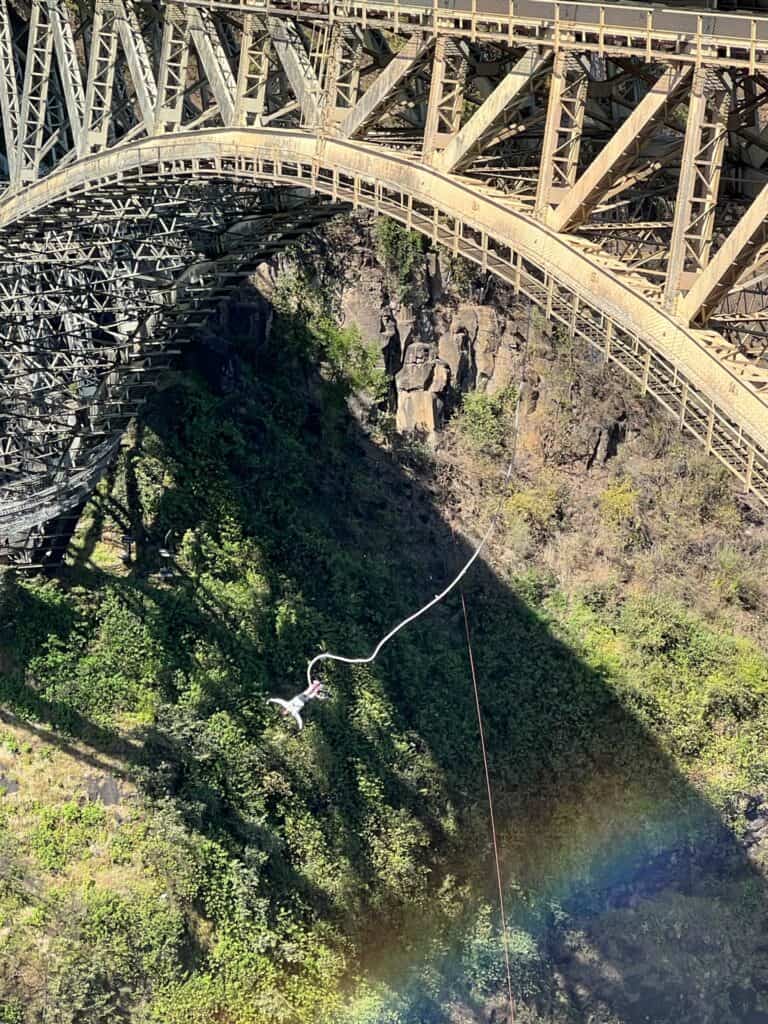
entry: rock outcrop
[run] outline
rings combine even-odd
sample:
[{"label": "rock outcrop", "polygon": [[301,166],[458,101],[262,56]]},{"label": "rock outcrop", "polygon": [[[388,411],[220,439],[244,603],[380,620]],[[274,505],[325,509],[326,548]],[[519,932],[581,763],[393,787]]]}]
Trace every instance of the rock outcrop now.
[{"label": "rock outcrop", "polygon": [[508,322],[500,338],[495,353],[492,371],[487,380],[486,391],[492,395],[501,391],[514,384],[519,375],[521,356],[524,334],[519,333],[519,328],[517,324]]},{"label": "rock outcrop", "polygon": [[494,308],[486,306],[478,308],[478,331],[474,347],[476,374],[476,386],[478,390],[485,391],[494,374],[496,357],[500,342],[499,318]]},{"label": "rock outcrop", "polygon": [[[493,306],[465,302],[454,310],[441,310],[442,318],[447,324],[435,344],[413,341],[406,348],[403,368],[395,379],[397,395],[397,427],[402,431],[414,429],[414,412],[418,404],[421,426],[432,423],[427,429],[439,429],[443,419],[457,403],[459,394],[475,389],[497,393],[512,384],[519,373],[522,338],[513,324],[507,325]],[[437,396],[432,405],[432,416],[425,412],[429,404],[424,398],[415,403],[412,393],[419,388]]]},{"label": "rock outcrop", "polygon": [[364,343],[369,346],[379,346],[381,341],[383,292],[382,282],[376,274],[343,289],[341,299],[342,323],[346,326],[353,325],[358,329]]},{"label": "rock outcrop", "polygon": [[[494,395],[519,382],[526,337],[532,332],[527,316],[515,304],[508,311],[485,301],[457,303],[437,253],[429,252],[425,257],[418,284],[409,293],[406,301],[388,295],[386,275],[380,267],[365,265],[346,278],[340,297],[343,324],[356,326],[366,346],[377,355],[376,365],[391,379],[392,389],[388,400],[398,431],[423,433],[429,439],[459,405],[461,395],[476,389]],[[532,370],[524,398],[533,409],[538,399],[538,375]],[[542,347],[549,350],[550,342],[540,330]],[[364,400],[359,408],[369,409]]]}]

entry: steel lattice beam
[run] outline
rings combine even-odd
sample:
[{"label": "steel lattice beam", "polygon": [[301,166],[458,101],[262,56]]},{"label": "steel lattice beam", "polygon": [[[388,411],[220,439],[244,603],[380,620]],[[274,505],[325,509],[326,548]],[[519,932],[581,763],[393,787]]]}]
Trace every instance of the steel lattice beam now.
[{"label": "steel lattice beam", "polygon": [[402,48],[392,58],[385,68],[361,97],[340,125],[340,133],[345,137],[356,137],[382,110],[391,100],[392,95],[403,80],[412,74],[421,61],[431,44],[431,40],[425,35],[417,33],[410,37]]},{"label": "steel lattice beam", "polygon": [[273,47],[282,66],[301,110],[304,124],[310,127],[319,126],[322,100],[320,84],[296,26],[290,20],[268,17],[267,24]]},{"label": "steel lattice beam", "polygon": [[686,275],[694,275],[702,271],[709,262],[723,161],[726,147],[731,96],[715,73],[702,70],[695,72],[689,100],[684,144],[665,288],[665,302],[672,307],[684,288]]},{"label": "steel lattice beam", "polygon": [[[195,191],[182,182],[172,189],[158,182],[144,219],[155,222],[155,238],[165,256],[165,275],[169,274],[169,256],[177,267],[168,281],[146,279],[130,250],[146,249],[142,237],[135,239],[125,215],[134,204],[131,197],[99,200],[91,228],[102,244],[123,237],[124,254],[117,260],[105,250],[105,261],[51,264],[42,272],[34,266],[17,266],[12,275],[0,274],[0,313],[6,336],[21,330],[20,343],[5,356],[0,347],[0,402],[16,421],[16,428],[6,435],[0,463],[0,488],[19,497],[0,503],[0,534],[9,524],[19,543],[31,527],[51,516],[44,503],[45,483],[55,466],[66,475],[66,488],[58,487],[59,512],[79,505],[92,485],[95,462],[103,468],[100,455],[105,439],[117,434],[137,411],[151,386],[151,376],[168,363],[168,344],[203,323],[222,295],[241,278],[243,266],[271,252],[337,209],[332,205],[300,200],[263,202],[260,188],[231,202],[225,185],[190,203]],[[224,220],[216,231],[221,258],[195,261],[195,238],[200,229],[198,202],[219,207]],[[167,234],[169,203],[173,203],[171,221],[187,224],[186,232]],[[113,335],[107,347],[94,341],[90,332],[96,327]],[[74,240],[65,238],[63,251],[71,251]],[[26,324],[35,324],[35,337],[28,335]],[[24,308],[24,317],[17,319],[12,311]],[[33,505],[24,497],[32,485]],[[248,205],[264,212],[247,215]],[[215,228],[217,216],[206,217]],[[60,409],[58,417],[48,410]]]},{"label": "steel lattice beam", "polygon": [[138,19],[132,5],[132,0],[115,0],[118,32],[126,58],[142,120],[147,134],[151,134],[154,128],[158,91],[147,46],[142,34]]},{"label": "steel lattice beam", "polygon": [[610,187],[624,175],[639,156],[644,144],[659,123],[684,97],[690,80],[690,69],[669,68],[659,79],[608,142],[600,154],[590,165],[563,198],[549,219],[554,230],[563,231],[570,230],[587,220]]},{"label": "steel lattice beam", "polygon": [[233,123],[235,107],[236,82],[223,47],[219,38],[213,18],[209,13],[190,7],[188,14],[190,32],[202,65],[220,111],[223,123],[227,125]]},{"label": "steel lattice beam", "polygon": [[551,203],[564,193],[571,190],[577,175],[588,88],[588,73],[579,59],[564,52],[557,55],[552,72],[537,185],[535,209],[538,216],[547,217]]},{"label": "steel lattice beam", "polygon": [[236,88],[235,108],[233,117],[236,124],[246,126],[253,125],[260,126],[266,110],[267,89],[270,69],[269,52],[271,37],[268,31],[262,27],[254,16],[247,14],[244,18],[241,41]]},{"label": "steel lattice beam", "polygon": [[355,105],[359,97],[361,68],[363,55],[363,37],[361,32],[353,26],[334,25],[326,90],[328,94],[326,113],[326,121],[334,124],[344,117]]},{"label": "steel lattice beam", "polygon": [[84,121],[85,98],[82,79],[81,67],[76,50],[72,25],[60,0],[48,0],[50,19],[54,37],[54,44],[70,128],[75,146],[78,147]]},{"label": "steel lattice beam", "polygon": [[20,106],[16,68],[13,52],[12,33],[7,0],[0,0],[0,113],[2,123],[6,157],[8,165],[8,176],[11,181],[18,181],[18,154],[20,130]]},{"label": "steel lattice beam", "polygon": [[34,181],[39,175],[43,149],[48,92],[51,75],[51,63],[53,47],[53,39],[47,3],[43,0],[32,0],[24,80],[20,108],[19,131],[15,183],[19,184]]},{"label": "steel lattice beam", "polygon": [[165,15],[160,53],[156,108],[154,115],[154,132],[159,133],[176,130],[181,124],[189,61],[189,35],[186,15],[178,5],[169,4]]},{"label": "steel lattice beam", "polygon": [[112,124],[112,102],[115,77],[118,36],[117,12],[112,0],[96,0],[91,31],[91,48],[79,155],[82,157],[105,148],[109,144]]},{"label": "steel lattice beam", "polygon": [[423,146],[424,157],[428,159],[434,151],[445,146],[458,131],[461,125],[465,81],[469,67],[465,45],[442,36],[436,42],[431,73],[430,88]]},{"label": "steel lattice beam", "polygon": [[549,58],[541,56],[535,48],[529,48],[518,60],[512,69],[479,107],[467,122],[448,143],[444,150],[434,158],[434,163],[447,173],[461,166],[474,151],[481,149],[489,134],[493,132],[501,121],[512,116],[517,106],[525,97],[533,81],[548,65]]},{"label": "steel lattice beam", "polygon": [[704,270],[698,274],[685,297],[680,302],[678,308],[680,316],[688,323],[706,319],[728,292],[755,263],[757,255],[768,240],[768,183],[756,197],[733,230]]}]

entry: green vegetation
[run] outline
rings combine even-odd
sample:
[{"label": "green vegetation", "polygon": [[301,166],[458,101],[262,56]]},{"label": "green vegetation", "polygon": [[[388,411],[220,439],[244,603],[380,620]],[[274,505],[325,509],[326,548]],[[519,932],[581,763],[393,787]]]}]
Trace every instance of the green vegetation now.
[{"label": "green vegetation", "polygon": [[82,854],[94,839],[98,839],[98,829],[105,823],[106,817],[104,809],[100,804],[87,804],[82,807],[72,800],[59,807],[43,806],[37,809],[39,823],[30,834],[30,845],[40,864],[45,868],[56,870],[63,868],[68,861],[78,854]]},{"label": "green vegetation", "polygon": [[514,430],[514,411],[517,398],[516,390],[511,387],[492,395],[482,392],[470,392],[464,395],[457,427],[467,444],[473,451],[490,455],[498,455],[504,451]]},{"label": "green vegetation", "polygon": [[279,276],[272,303],[278,315],[277,332],[294,355],[303,360],[310,358],[325,368],[327,381],[335,385],[336,396],[347,394],[351,391],[364,392],[377,404],[385,401],[389,388],[388,378],[379,364],[381,353],[365,346],[356,326],[340,327],[335,319],[333,306],[327,294],[323,295],[297,264],[293,264]]},{"label": "green vegetation", "polygon": [[508,524],[518,520],[525,522],[535,540],[540,542],[550,538],[562,524],[566,514],[568,495],[567,489],[561,484],[552,482],[516,491],[504,503],[504,514]]},{"label": "green vegetation", "polygon": [[768,780],[768,758],[760,740],[768,726],[768,659],[751,643],[707,627],[702,620],[666,598],[647,596],[629,599],[611,612],[598,612],[578,601],[571,612],[571,623],[576,625],[587,661],[597,667],[620,666],[623,698],[680,766],[695,773],[720,805],[730,795],[765,785]]},{"label": "green vegetation", "polygon": [[[332,700],[308,710],[306,731],[295,734],[264,701],[269,694],[290,695],[302,686],[306,659],[322,648],[353,654],[368,651],[387,628],[428,597],[468,554],[435,509],[477,483],[435,461],[405,466],[358,431],[346,412],[346,397],[372,373],[358,340],[293,287],[263,351],[240,350],[242,383],[234,395],[216,396],[200,379],[185,374],[154,405],[86,512],[68,565],[58,577],[9,582],[0,692],[5,716],[0,771],[20,787],[0,800],[0,1022],[183,1024],[444,1024],[500,1009],[504,979],[481,760],[458,595],[393,643],[374,667],[328,668]],[[518,481],[505,500],[505,530],[529,530],[531,545],[523,562],[505,558],[503,531],[493,567],[478,565],[466,584],[505,878],[511,966],[521,1022],[640,1021],[738,1022],[768,1011],[763,882],[736,839],[746,826],[743,795],[768,787],[768,658],[754,637],[654,584],[653,557],[683,559],[666,524],[674,507],[692,530],[728,529],[731,503],[721,477],[691,460],[675,486],[619,460],[596,485],[591,520],[555,471]],[[485,487],[463,526],[477,533],[474,509],[496,504],[515,397],[466,395],[452,439],[457,464],[475,466]],[[748,617],[763,597],[744,583],[733,594],[724,583],[717,594],[724,607]],[[172,582],[160,578],[158,550],[169,530],[174,550]],[[629,551],[615,532],[642,517],[646,539]],[[121,564],[119,537],[128,530],[138,539],[136,561]],[[569,577],[554,570],[570,536],[587,564],[568,554]],[[715,571],[725,581],[736,556],[721,547]],[[112,778],[120,799],[105,802],[93,788]]]},{"label": "green vegetation", "polygon": [[459,255],[454,255],[448,250],[441,247],[439,251],[441,262],[447,265],[446,275],[450,281],[451,289],[461,297],[467,299],[471,297],[474,285],[481,273],[477,264]]},{"label": "green vegetation", "polygon": [[397,282],[401,292],[407,290],[412,273],[419,262],[425,249],[425,240],[423,235],[405,228],[396,221],[386,217],[380,217],[374,223],[373,234],[377,257],[381,263]]},{"label": "green vegetation", "polygon": [[631,524],[636,518],[638,511],[638,492],[633,486],[630,480],[626,478],[614,481],[606,488],[600,496],[600,510],[603,521],[615,527],[620,528]]},{"label": "green vegetation", "polygon": [[765,605],[765,584],[760,567],[755,565],[753,560],[730,545],[722,544],[716,552],[716,567],[715,586],[726,604],[739,606],[748,611],[757,612],[762,611]]},{"label": "green vegetation", "polygon": [[330,365],[332,372],[332,379],[346,387],[368,394],[376,404],[386,399],[389,389],[389,380],[384,370],[377,365],[381,354],[364,347],[358,328],[339,328],[330,317],[324,317],[312,323],[311,330],[319,349]]}]

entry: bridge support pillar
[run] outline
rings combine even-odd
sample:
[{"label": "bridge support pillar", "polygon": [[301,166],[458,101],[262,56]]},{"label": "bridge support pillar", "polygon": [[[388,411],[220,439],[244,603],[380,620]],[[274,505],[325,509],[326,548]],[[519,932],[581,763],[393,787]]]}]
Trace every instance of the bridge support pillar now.
[{"label": "bridge support pillar", "polygon": [[659,78],[568,192],[564,195],[551,219],[552,226],[559,231],[567,231],[586,221],[607,192],[623,180],[627,185],[633,181],[629,172],[637,160],[640,150],[660,121],[671,113],[685,96],[691,72],[689,68],[671,68]]},{"label": "bridge support pillar", "polygon": [[663,301],[667,308],[673,309],[691,274],[696,274],[707,266],[710,256],[720,181],[727,138],[731,96],[716,72],[702,68],[695,72],[689,102],[685,137]]},{"label": "bridge support pillar", "polygon": [[109,141],[109,136],[117,50],[117,16],[113,5],[98,0],[95,7],[92,27],[90,61],[88,74],[83,125],[79,150],[81,158],[106,147]]},{"label": "bridge support pillar", "polygon": [[440,36],[435,45],[423,146],[423,158],[428,161],[435,151],[442,148],[460,130],[465,81],[468,70],[468,63],[463,46],[451,38]]},{"label": "bridge support pillar", "polygon": [[184,12],[175,5],[169,5],[165,15],[159,67],[159,78],[157,88],[157,104],[155,116],[155,132],[159,134],[173,130],[181,124],[189,58],[189,41],[187,21]]},{"label": "bridge support pillar", "polygon": [[574,185],[578,172],[578,166],[588,87],[588,72],[579,59],[568,52],[561,51],[555,58],[551,82],[539,171],[535,207],[536,216],[544,220],[548,219],[551,203]]},{"label": "bridge support pillar", "polygon": [[360,88],[360,73],[363,50],[363,39],[358,27],[336,24],[333,30],[326,87],[326,105],[324,120],[326,125],[332,127],[339,123],[356,104],[359,96]]},{"label": "bridge support pillar", "polygon": [[0,113],[6,146],[9,179],[13,182],[17,179],[17,166],[19,139],[20,116],[18,86],[14,57],[10,17],[7,0],[0,0]]},{"label": "bridge support pillar", "polygon": [[270,70],[270,34],[257,20],[253,15],[245,15],[241,39],[235,100],[234,124],[247,127],[260,127],[266,108],[266,96]]},{"label": "bridge support pillar", "polygon": [[53,37],[48,10],[41,0],[33,0],[29,26],[27,57],[20,108],[20,127],[16,160],[16,184],[34,182],[38,177],[42,156],[48,96],[52,66]]}]

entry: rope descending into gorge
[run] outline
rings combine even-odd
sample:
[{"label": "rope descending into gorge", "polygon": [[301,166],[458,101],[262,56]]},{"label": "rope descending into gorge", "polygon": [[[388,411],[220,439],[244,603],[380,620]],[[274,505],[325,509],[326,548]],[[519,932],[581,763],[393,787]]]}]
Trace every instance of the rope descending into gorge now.
[{"label": "rope descending into gorge", "polygon": [[[445,598],[460,582],[483,551],[496,526],[502,510],[503,490],[502,496],[488,528],[473,553],[450,583],[423,606],[400,622],[379,641],[370,655],[361,657],[353,658],[326,652],[317,655],[308,663],[306,674],[308,686],[312,684],[312,673],[315,665],[323,661],[332,661],[352,665],[370,664],[377,658],[383,647],[405,627],[419,618]],[[503,489],[509,483],[514,466],[514,452],[503,481]]]},{"label": "rope descending into gorge", "polygon": [[[409,624],[415,621],[439,603],[455,589],[481,554],[491,537],[501,516],[506,489],[515,468],[520,425],[522,387],[525,377],[531,326],[531,311],[529,305],[526,343],[516,395],[511,453],[503,480],[498,504],[487,529],[472,554],[445,588],[424,605],[393,627],[377,644],[368,656],[352,658],[327,652],[316,655],[308,664],[306,673],[308,686],[312,685],[312,673],[315,666],[323,661],[333,661],[350,665],[372,664],[387,643]],[[507,995],[511,1022],[516,1021],[516,1004],[511,977],[509,931],[505,914],[501,863],[494,811],[493,795],[483,723],[476,668],[473,652],[466,600],[462,591],[461,600],[483,765],[500,913],[500,924],[504,956]]]},{"label": "rope descending into gorge", "polygon": [[502,876],[498,841],[495,822],[493,797],[479,695],[476,668],[473,654],[467,607],[463,592],[461,598],[468,654],[471,673],[486,786],[498,894],[507,988],[507,993],[510,1010],[510,1021],[515,1022],[515,1001],[512,985],[509,952],[509,937],[504,904]]}]

